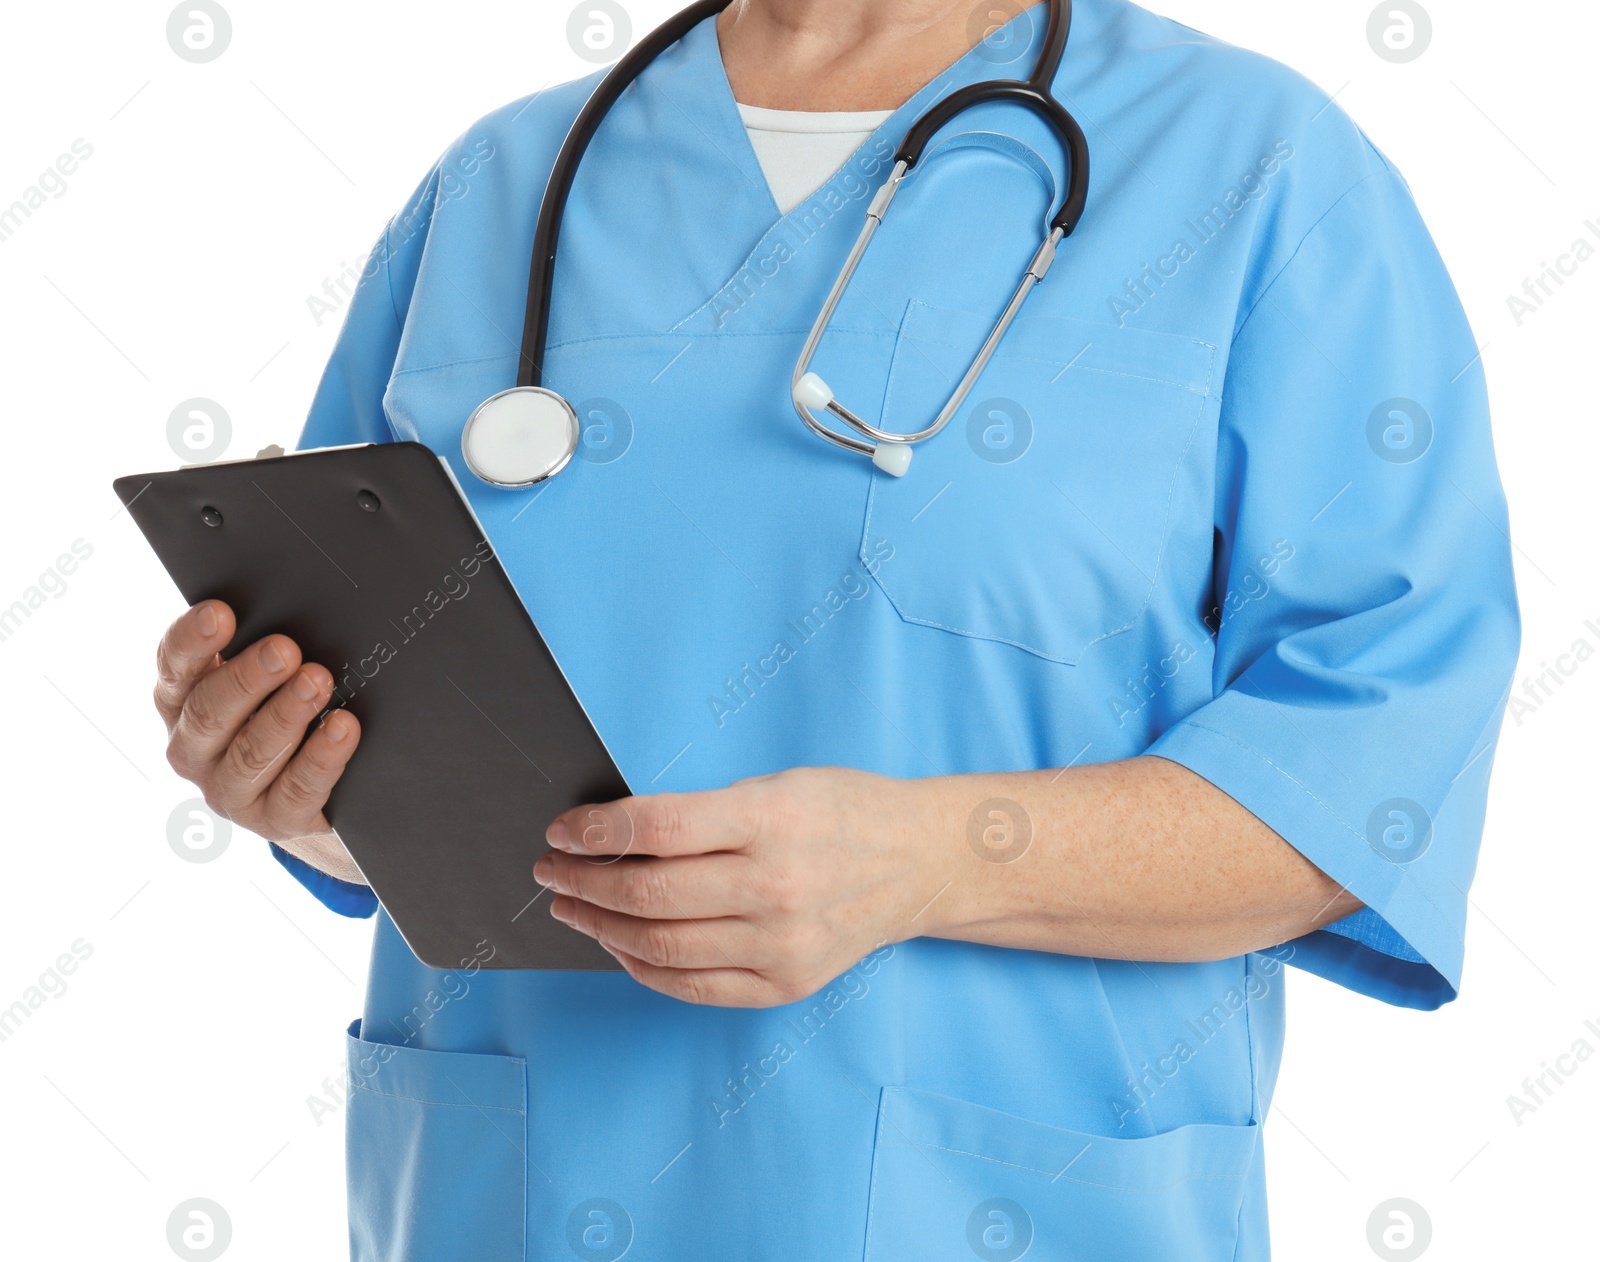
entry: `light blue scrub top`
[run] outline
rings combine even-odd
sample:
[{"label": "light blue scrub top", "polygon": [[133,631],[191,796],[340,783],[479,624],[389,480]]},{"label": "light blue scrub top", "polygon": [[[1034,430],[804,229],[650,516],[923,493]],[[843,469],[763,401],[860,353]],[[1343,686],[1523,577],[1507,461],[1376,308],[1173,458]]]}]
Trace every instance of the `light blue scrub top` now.
[{"label": "light blue scrub top", "polygon": [[[709,21],[660,59],[613,109],[579,173],[562,235],[546,381],[580,406],[582,457],[541,488],[494,490],[461,466],[460,430],[475,405],[514,382],[534,219],[556,150],[595,80],[563,85],[505,107],[467,129],[388,227],[357,289],[301,446],[416,439],[449,458],[513,580],[632,785],[642,792],[704,789],[796,765],[843,765],[897,777],[1067,766],[1153,753],[1187,766],[1244,804],[1369,908],[1269,953],[1198,965],[1135,964],[918,939],[879,950],[808,1001],[768,1011],[693,1007],[610,975],[424,968],[379,910],[366,1006],[350,1037],[349,1179],[353,1253],[359,1259],[1014,1259],[1265,1259],[1268,1250],[1261,1139],[1283,1042],[1285,961],[1392,1004],[1430,1009],[1455,997],[1490,763],[1520,632],[1478,351],[1449,279],[1400,175],[1322,91],[1287,69],[1117,0],[1080,0],[1056,90],[1084,125],[1095,163],[1088,212],[961,413],[897,481],[806,433],[787,399],[799,347],[911,120],[956,86],[1032,68],[1045,9],[1030,10],[915,96],[815,195],[780,217],[737,113]],[[1034,116],[1003,104],[965,115],[959,131],[995,134],[936,155],[901,191],[816,361],[843,401],[901,431],[923,427],[946,398],[1037,246],[1063,159]],[[283,858],[334,911],[367,916],[375,900]],[[527,820],[530,864],[547,820]]]}]

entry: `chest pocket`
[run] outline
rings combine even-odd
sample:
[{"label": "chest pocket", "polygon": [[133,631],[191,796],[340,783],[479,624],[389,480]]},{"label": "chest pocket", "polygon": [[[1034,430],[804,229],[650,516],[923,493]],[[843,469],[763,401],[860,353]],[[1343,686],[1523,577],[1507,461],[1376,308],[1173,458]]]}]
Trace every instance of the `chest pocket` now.
[{"label": "chest pocket", "polygon": [[[874,470],[867,500],[862,557],[893,548],[892,561],[868,567],[903,620],[946,632],[1006,643],[1051,661],[1073,665],[1096,642],[1132,627],[1155,593],[1184,461],[1209,411],[1215,347],[1183,336],[1058,318],[1024,316],[1015,323],[964,405],[941,434],[917,447],[908,474],[898,480]],[[938,413],[989,330],[993,317],[912,302],[896,343],[884,408],[887,427],[903,432],[924,427]]]}]

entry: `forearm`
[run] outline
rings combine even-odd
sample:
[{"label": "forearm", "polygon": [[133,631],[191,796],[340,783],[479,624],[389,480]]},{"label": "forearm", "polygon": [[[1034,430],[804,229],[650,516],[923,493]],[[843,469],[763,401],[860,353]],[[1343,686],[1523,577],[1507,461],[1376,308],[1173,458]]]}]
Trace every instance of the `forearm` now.
[{"label": "forearm", "polygon": [[335,831],[327,830],[275,841],[279,847],[327,876],[352,884],[366,885],[366,879],[354,862]]},{"label": "forearm", "polygon": [[1228,795],[1176,763],[1153,757],[1070,769],[938,778],[910,783],[908,827],[921,831],[946,881],[904,936],[920,935],[1083,956],[1177,962],[1221,959],[1285,942],[1359,910],[1360,903]]}]

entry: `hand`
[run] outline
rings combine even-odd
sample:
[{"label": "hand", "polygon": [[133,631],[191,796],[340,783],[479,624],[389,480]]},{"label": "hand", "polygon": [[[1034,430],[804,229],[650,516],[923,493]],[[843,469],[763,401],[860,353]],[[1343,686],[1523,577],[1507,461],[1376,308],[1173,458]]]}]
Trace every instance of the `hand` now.
[{"label": "hand", "polygon": [[555,892],[550,914],[599,941],[642,984],[685,1001],[723,1006],[764,1007],[794,1002],[812,994],[877,947],[929,931],[918,917],[951,879],[955,858],[939,859],[938,828],[919,825],[917,784],[845,769],[796,769],[740,782],[724,790],[627,798],[606,805],[577,807],[554,820],[546,836],[558,852],[540,857],[533,875]]},{"label": "hand", "polygon": [[344,880],[365,883],[321,809],[359,741],[359,722],[342,709],[329,715],[303,743],[307,728],[328,703],[335,685],[331,673],[320,665],[304,663],[297,645],[285,635],[269,635],[224,662],[218,654],[235,633],[236,621],[228,605],[215,600],[199,603],[170,625],[158,648],[154,701],[169,731],[168,761],[176,772],[199,787],[208,805],[234,822],[278,844],[324,872]]}]

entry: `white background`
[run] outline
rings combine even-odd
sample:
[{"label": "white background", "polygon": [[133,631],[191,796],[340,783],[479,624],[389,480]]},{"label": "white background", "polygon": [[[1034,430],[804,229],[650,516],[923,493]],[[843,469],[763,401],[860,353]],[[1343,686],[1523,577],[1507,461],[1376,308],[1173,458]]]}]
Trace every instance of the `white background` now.
[{"label": "white background", "polygon": [[[305,300],[360,256],[444,146],[481,114],[543,85],[589,72],[566,42],[567,1],[346,4],[229,0],[233,42],[216,62],[190,65],[168,48],[166,4],[8,5],[0,45],[0,208],[82,137],[94,153],[0,250],[0,360],[4,390],[1,607],[19,597],[77,539],[94,550],[57,595],[0,645],[8,828],[0,913],[0,1009],[17,999],[78,939],[93,953],[0,1047],[0,1252],[12,1257],[170,1259],[166,1219],[188,1197],[218,1201],[234,1224],[228,1259],[339,1258],[344,1251],[341,1113],[315,1120],[308,1102],[342,1074],[342,1028],[359,1010],[370,926],[324,913],[242,832],[214,862],[185,862],[168,846],[168,817],[194,794],[165,767],[163,732],[149,704],[153,645],[180,601],[108,488],[113,476],[177,464],[165,438],[169,412],[194,395],[218,400],[232,417],[231,456],[294,440],[338,324],[314,321]],[[1418,1201],[1434,1224],[1430,1259],[1594,1257],[1600,1055],[1518,1127],[1505,1100],[1581,1037],[1600,1051],[1600,993],[1596,963],[1595,661],[1503,736],[1471,917],[1463,998],[1435,1015],[1389,1009],[1294,972],[1287,1060],[1268,1134],[1275,1250],[1283,1259],[1368,1259],[1367,1218],[1391,1196]],[[1154,0],[1174,18],[1292,64],[1335,96],[1406,174],[1452,270],[1484,350],[1515,536],[1526,637],[1520,679],[1582,637],[1600,649],[1600,593],[1594,555],[1600,259],[1592,260],[1519,328],[1506,300],[1600,218],[1594,54],[1600,19],[1591,5],[1431,0],[1433,42],[1417,61],[1392,65],[1367,44],[1368,0]],[[626,0],[638,33],[677,7],[673,0]]]}]

